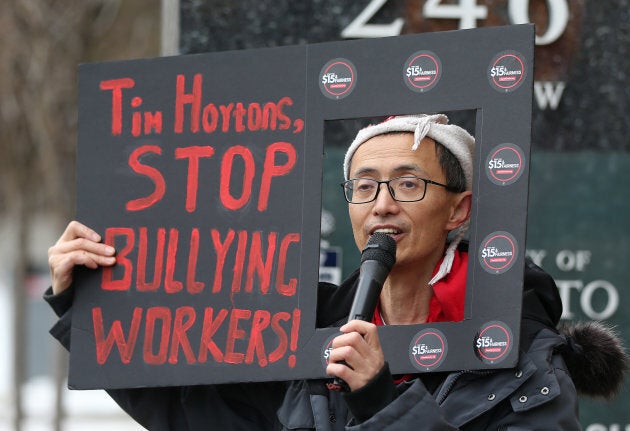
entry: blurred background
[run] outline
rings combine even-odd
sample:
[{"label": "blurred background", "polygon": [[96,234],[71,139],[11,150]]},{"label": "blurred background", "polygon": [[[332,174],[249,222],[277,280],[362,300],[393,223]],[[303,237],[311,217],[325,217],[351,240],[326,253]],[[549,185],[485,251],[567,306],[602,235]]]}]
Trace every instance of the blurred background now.
[{"label": "blurred background", "polygon": [[[48,285],[47,251],[74,215],[76,131],[76,76],[78,63],[288,45],[533,22],[537,29],[527,254],[554,276],[564,303],[564,320],[601,320],[615,326],[629,345],[630,341],[630,191],[630,123],[625,116],[630,114],[630,2],[626,0],[593,1],[581,0],[318,0],[306,1],[272,0],[5,0],[0,3],[0,401],[0,430],[139,429],[100,391],[67,391],[65,381],[67,357],[48,334],[54,316],[40,298]],[[358,256],[348,230],[345,206],[324,200],[322,218],[322,274],[336,282],[356,267]],[[584,399],[581,405],[581,420],[585,431],[630,431],[630,383],[626,385],[619,398],[612,402]],[[330,162],[323,177],[340,178],[339,150],[330,147],[327,156]]]}]

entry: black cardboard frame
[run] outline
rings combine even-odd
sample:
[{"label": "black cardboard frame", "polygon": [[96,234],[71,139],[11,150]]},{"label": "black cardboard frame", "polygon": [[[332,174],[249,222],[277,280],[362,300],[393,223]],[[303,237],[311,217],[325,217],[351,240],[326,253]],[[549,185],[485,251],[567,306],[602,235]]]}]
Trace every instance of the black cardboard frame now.
[{"label": "black cardboard frame", "polygon": [[[323,134],[325,120],[412,113],[476,110],[476,144],[465,321],[378,328],[385,355],[393,373],[505,368],[517,362],[524,262],[532,101],[534,32],[531,24],[302,46],[82,65],[79,71],[79,130],[77,192],[77,219],[97,230],[118,249],[119,263],[114,270],[80,271],[76,274],[69,387],[80,389],[186,385],[325,377],[327,348],[337,329],[315,329],[316,286],[318,274]],[[137,288],[138,256],[144,232],[148,249],[144,280],[160,266],[162,282],[155,292],[148,281],[141,292]],[[163,234],[164,261],[157,263],[149,250],[156,249]],[[226,250],[223,271],[216,271],[221,245]],[[196,167],[197,189],[189,187]],[[189,123],[199,113],[198,127]],[[201,94],[199,103],[190,94]]]}]

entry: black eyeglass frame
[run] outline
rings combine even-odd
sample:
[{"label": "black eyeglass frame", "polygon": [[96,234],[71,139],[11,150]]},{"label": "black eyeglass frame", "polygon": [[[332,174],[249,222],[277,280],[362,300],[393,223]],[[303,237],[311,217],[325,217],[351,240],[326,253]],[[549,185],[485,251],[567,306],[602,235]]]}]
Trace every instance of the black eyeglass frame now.
[{"label": "black eyeglass frame", "polygon": [[[372,202],[377,199],[381,189],[381,184],[386,184],[388,190],[392,199],[398,202],[415,202],[422,201],[426,195],[427,184],[431,184],[443,187],[450,192],[458,192],[455,188],[451,186],[421,177],[413,176],[402,176],[384,180],[377,180],[369,178],[351,178],[339,184],[343,190],[344,197],[347,202],[351,204],[363,204]],[[395,197],[395,193],[390,186],[391,181],[399,180],[402,179],[416,179],[424,182],[424,189],[421,197],[417,199],[409,200],[400,199]],[[356,180],[368,180],[377,183],[377,190],[373,198],[370,200],[362,202],[352,202],[347,195],[346,190],[353,190],[348,185],[353,183]]]}]

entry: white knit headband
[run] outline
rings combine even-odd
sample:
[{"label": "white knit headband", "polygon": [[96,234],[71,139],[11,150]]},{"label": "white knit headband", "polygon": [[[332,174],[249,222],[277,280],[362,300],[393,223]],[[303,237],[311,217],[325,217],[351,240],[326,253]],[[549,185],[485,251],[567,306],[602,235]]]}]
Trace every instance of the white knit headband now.
[{"label": "white knit headband", "polygon": [[349,180],[349,169],[351,160],[358,147],[373,137],[387,133],[404,132],[414,133],[414,142],[411,149],[416,150],[425,136],[430,138],[447,148],[458,160],[465,174],[468,190],[472,189],[472,169],[475,140],[466,130],[456,125],[448,124],[448,117],[443,114],[425,115],[414,115],[393,117],[381,123],[368,126],[360,130],[346,152],[344,163],[344,178]]},{"label": "white knit headband", "polygon": [[[345,180],[349,179],[349,171],[351,160],[358,147],[373,137],[387,133],[404,132],[414,133],[414,141],[411,149],[415,151],[419,146],[424,137],[428,137],[447,148],[458,159],[466,178],[466,190],[472,190],[473,161],[475,140],[467,131],[456,125],[448,124],[448,117],[442,114],[428,115],[422,115],[399,116],[393,117],[381,123],[368,126],[360,130],[346,152],[343,168]],[[465,235],[469,227],[469,219],[459,229],[459,231],[447,249],[442,263],[438,271],[428,284],[432,285],[443,278],[450,272],[454,257],[454,252],[458,245]]]}]

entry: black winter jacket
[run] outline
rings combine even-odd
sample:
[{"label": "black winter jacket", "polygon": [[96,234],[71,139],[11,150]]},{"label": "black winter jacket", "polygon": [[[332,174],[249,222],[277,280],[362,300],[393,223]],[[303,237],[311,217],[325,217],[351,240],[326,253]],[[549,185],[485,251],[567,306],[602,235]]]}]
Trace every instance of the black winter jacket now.
[{"label": "black winter jacket", "polygon": [[[607,328],[595,323],[557,330],[562,308],[557,289],[551,277],[529,261],[525,270],[519,366],[506,370],[476,372],[430,373],[394,387],[387,367],[366,388],[347,394],[328,391],[322,380],[113,390],[107,391],[117,403],[140,424],[150,430],[277,430],[281,429],[352,430],[560,430],[579,430],[577,392],[583,392],[593,396],[610,397],[621,387],[623,375],[627,368],[627,357],[617,337]],[[331,326],[345,319],[353,302],[355,274],[339,287],[323,283],[319,285],[317,323],[319,327]],[[69,349],[73,288],[53,297],[49,289],[45,297],[60,318],[50,333]]]}]

